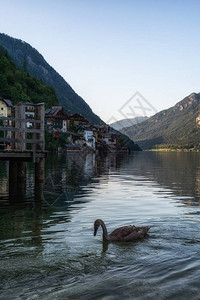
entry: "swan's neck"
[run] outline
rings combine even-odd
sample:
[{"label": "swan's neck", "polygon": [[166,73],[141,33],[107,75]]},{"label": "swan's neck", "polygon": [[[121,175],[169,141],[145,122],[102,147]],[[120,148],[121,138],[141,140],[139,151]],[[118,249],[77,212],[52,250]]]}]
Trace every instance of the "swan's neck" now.
[{"label": "swan's neck", "polygon": [[104,222],[102,221],[101,220],[101,225],[103,232],[103,241],[108,241],[109,239],[109,238],[106,226]]}]

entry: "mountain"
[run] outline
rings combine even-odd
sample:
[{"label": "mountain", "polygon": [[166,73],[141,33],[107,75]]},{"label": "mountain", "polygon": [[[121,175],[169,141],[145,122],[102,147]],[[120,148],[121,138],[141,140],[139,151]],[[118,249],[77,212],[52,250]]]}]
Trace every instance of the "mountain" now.
[{"label": "mountain", "polygon": [[58,105],[58,100],[55,93],[54,89],[51,87],[47,87],[42,81],[31,76],[25,72],[20,71],[7,54],[5,49],[0,46],[0,97],[6,99],[12,99],[12,103],[15,104],[21,101],[25,102],[29,102],[37,103],[44,102],[46,107],[50,107],[54,105]]},{"label": "mountain", "polygon": [[174,106],[166,110],[161,111],[140,124],[134,125],[123,129],[123,133],[127,134],[130,138],[134,140],[141,148],[146,149],[156,148],[163,147],[181,147],[181,148],[185,147],[189,148],[196,147],[200,148],[200,93],[192,93]]},{"label": "mountain", "polygon": [[126,127],[130,127],[130,126],[138,124],[146,120],[149,117],[143,116],[139,117],[136,117],[132,118],[122,119],[118,121],[111,123],[110,126],[116,130],[120,131],[122,129]]},{"label": "mountain", "polygon": [[89,119],[92,124],[103,124],[104,122],[95,114],[93,112],[89,106],[71,87],[45,60],[41,54],[35,49],[27,43],[21,40],[13,38],[5,34],[0,33],[0,45],[4,47],[7,51],[9,55],[14,62],[21,70],[26,71],[32,76],[33,76],[45,83],[46,85],[54,88],[60,105],[61,105],[68,111],[75,112],[81,114],[85,117]]}]

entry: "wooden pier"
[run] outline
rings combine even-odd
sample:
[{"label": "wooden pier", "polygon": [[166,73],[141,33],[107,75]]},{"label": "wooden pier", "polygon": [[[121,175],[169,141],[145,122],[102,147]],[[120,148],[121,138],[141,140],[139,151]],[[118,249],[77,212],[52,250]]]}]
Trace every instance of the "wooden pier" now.
[{"label": "wooden pier", "polygon": [[33,162],[35,165],[35,187],[36,193],[38,187],[41,191],[41,186],[44,182],[44,160],[47,155],[47,151],[45,151],[44,119],[44,103],[37,104],[23,103],[18,103],[12,111],[12,115],[8,117],[0,117],[0,160],[4,160],[9,161],[9,193],[12,194],[21,189],[26,178],[26,162]]}]

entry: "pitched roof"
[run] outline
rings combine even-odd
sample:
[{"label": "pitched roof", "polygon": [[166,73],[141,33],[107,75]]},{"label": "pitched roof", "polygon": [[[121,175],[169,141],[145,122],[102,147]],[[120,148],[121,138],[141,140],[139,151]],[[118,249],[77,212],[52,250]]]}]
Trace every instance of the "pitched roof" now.
[{"label": "pitched roof", "polygon": [[87,121],[88,123],[88,120],[80,114],[76,113],[70,115],[70,119],[76,119],[77,118],[82,120],[83,121]]},{"label": "pitched roof", "polygon": [[47,109],[45,112],[45,115],[48,116],[54,116],[61,110],[57,108],[49,108],[51,109]]},{"label": "pitched roof", "polygon": [[0,98],[0,100],[5,102],[7,106],[12,107],[13,107],[13,105],[11,101],[12,100]]},{"label": "pitched roof", "polygon": [[63,116],[64,114],[66,118],[67,116],[68,115],[64,112],[62,107],[59,106],[55,107],[57,106],[50,108],[45,110],[45,117],[54,117],[59,113],[57,112],[62,112]]}]

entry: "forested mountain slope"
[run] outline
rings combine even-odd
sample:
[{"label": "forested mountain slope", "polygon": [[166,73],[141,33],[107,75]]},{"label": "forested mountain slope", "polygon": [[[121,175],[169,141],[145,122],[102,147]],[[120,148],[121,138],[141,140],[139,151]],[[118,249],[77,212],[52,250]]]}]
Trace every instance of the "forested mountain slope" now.
[{"label": "forested mountain slope", "polygon": [[156,114],[145,121],[139,124],[128,127],[123,130],[123,132],[136,142],[144,149],[149,149],[160,145],[164,146],[175,145],[183,147],[190,147],[195,146],[199,147],[200,143],[200,93],[192,93],[174,106],[166,110],[164,110]]},{"label": "forested mountain slope", "polygon": [[7,54],[5,49],[0,46],[0,97],[6,99],[12,100],[12,103],[15,104],[21,101],[26,102],[30,102],[37,103],[44,102],[46,107],[50,107],[58,104],[58,100],[55,93],[54,89],[51,87],[47,87],[42,81],[37,79],[18,69]]}]

